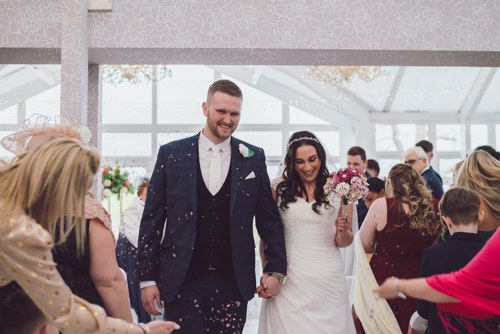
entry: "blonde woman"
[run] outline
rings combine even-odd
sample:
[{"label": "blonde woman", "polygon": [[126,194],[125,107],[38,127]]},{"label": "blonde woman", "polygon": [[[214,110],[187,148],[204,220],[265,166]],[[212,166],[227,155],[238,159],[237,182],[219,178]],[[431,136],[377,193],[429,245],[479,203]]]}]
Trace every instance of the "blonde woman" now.
[{"label": "blonde woman", "polygon": [[20,155],[0,170],[0,286],[6,285],[13,281],[17,282],[33,301],[51,323],[65,333],[143,333],[170,333],[177,325],[171,322],[158,321],[140,326],[113,318],[107,318],[103,309],[73,295],[59,274],[52,258],[53,236],[59,234],[59,242],[64,242],[69,232],[74,228],[77,250],[83,251],[86,236],[83,222],[85,194],[92,183],[93,175],[98,171],[100,158],[96,150],[83,148],[77,141],[69,139],[50,139],[45,141],[31,151]]},{"label": "blonde woman", "polygon": [[[355,240],[356,259],[357,263],[356,284],[354,296],[355,320],[356,328],[358,333],[406,333],[411,316],[416,311],[416,300],[410,299],[405,300],[401,299],[387,302],[373,299],[372,289],[383,282],[387,278],[393,276],[408,278],[420,277],[420,266],[424,249],[430,246],[436,241],[439,234],[439,223],[436,204],[420,175],[410,166],[402,164],[396,164],[390,171],[387,185],[388,197],[375,200],[371,207]],[[365,253],[373,253],[369,265]]]},{"label": "blonde woman", "polygon": [[[85,199],[85,217],[84,226],[85,232],[88,236],[81,253],[77,254],[76,243],[76,231],[72,231],[64,243],[59,243],[52,251],[54,260],[57,264],[57,269],[74,294],[92,303],[103,307],[110,316],[132,322],[132,315],[129,300],[129,295],[126,281],[118,266],[115,255],[115,241],[111,226],[111,219],[108,213],[101,204],[88,194]],[[2,146],[16,155],[31,150],[50,138],[66,138],[73,139],[84,145],[88,140],[85,134],[89,131],[82,129],[78,130],[68,124],[51,124],[55,121],[48,117],[37,114],[22,123],[17,131],[9,135],[1,140]],[[54,241],[58,240],[57,234]]]},{"label": "blonde woman", "polygon": [[466,188],[474,191],[479,195],[481,202],[480,210],[484,211],[484,219],[479,221],[478,231],[478,235],[483,241],[487,241],[495,232],[500,225],[500,162],[488,153],[483,151],[474,151],[466,158],[458,173],[457,186]]}]

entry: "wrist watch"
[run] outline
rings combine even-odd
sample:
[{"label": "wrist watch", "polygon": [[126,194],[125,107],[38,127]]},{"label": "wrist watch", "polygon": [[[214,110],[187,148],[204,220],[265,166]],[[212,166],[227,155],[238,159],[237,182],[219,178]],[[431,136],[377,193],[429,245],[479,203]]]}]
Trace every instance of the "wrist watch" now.
[{"label": "wrist watch", "polygon": [[268,273],[268,275],[277,279],[281,285],[285,284],[287,280],[287,276],[277,272]]}]

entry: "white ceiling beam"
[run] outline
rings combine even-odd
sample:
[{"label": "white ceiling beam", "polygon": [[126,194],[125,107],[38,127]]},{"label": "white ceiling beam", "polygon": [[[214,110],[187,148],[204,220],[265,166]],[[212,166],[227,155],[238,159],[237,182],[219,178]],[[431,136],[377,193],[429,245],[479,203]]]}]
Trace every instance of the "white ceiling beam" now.
[{"label": "white ceiling beam", "polygon": [[457,113],[446,113],[434,112],[430,113],[422,112],[392,112],[390,113],[371,113],[369,117],[371,123],[393,124],[424,123],[460,123],[460,115]]},{"label": "white ceiling beam", "polygon": [[484,95],[485,92],[488,88],[497,70],[496,68],[481,68],[469,92],[468,93],[460,110],[460,115],[461,123],[463,123],[471,118],[471,117],[475,112]]},{"label": "white ceiling beam", "polygon": [[352,120],[327,105],[289,88],[262,75],[256,84],[252,84],[252,78],[254,73],[254,69],[250,67],[238,66],[208,66],[214,70],[222,73],[241,81],[282,101],[289,104],[294,105],[293,101],[301,100],[311,106],[308,108],[300,108],[303,110],[315,116],[332,124],[333,127],[349,126]]},{"label": "white ceiling beam", "polygon": [[57,71],[56,73],[49,71],[47,67],[43,66],[27,66],[26,69],[47,83],[47,84],[52,86],[60,83],[60,71]]},{"label": "white ceiling beam", "polygon": [[389,96],[384,107],[383,112],[389,112],[391,111],[394,100],[400,88],[402,79],[406,70],[406,67],[401,66],[398,70],[394,81],[390,91]]},{"label": "white ceiling beam", "polygon": [[[357,121],[361,121],[367,118],[370,110],[374,110],[374,108],[365,101],[359,98],[354,94],[340,86],[332,85],[326,85],[311,78],[310,80],[306,80],[306,72],[304,72],[304,67],[290,66],[281,66],[279,70],[305,85],[310,89],[312,89],[323,101],[327,101],[341,113]],[[335,102],[337,99],[345,101],[345,105],[342,106]]]},{"label": "white ceiling beam", "polygon": [[0,110],[2,110],[26,100],[31,97],[47,90],[57,85],[48,85],[45,81],[38,79],[39,80],[32,81],[0,95]]}]

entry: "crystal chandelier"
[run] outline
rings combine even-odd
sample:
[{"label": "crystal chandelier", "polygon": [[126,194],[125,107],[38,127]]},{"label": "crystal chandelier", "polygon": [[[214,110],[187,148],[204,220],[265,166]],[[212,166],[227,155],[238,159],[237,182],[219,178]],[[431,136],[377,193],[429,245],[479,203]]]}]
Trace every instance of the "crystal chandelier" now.
[{"label": "crystal chandelier", "polygon": [[117,85],[125,81],[127,81],[133,84],[137,84],[143,82],[143,81],[147,83],[154,80],[158,81],[163,79],[168,76],[172,77],[172,70],[165,65],[105,65],[103,72],[103,81],[112,84]]},{"label": "crystal chandelier", "polygon": [[371,81],[381,74],[381,68],[377,66],[311,66],[307,68],[308,75],[314,79],[322,83],[331,83],[339,85],[345,83],[350,83],[353,79],[355,77],[367,82]]}]

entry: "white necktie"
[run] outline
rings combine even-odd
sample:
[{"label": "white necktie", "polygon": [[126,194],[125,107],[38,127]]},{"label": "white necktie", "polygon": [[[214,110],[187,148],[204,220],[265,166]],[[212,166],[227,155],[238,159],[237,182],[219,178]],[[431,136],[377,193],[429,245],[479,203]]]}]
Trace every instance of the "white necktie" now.
[{"label": "white necktie", "polygon": [[209,177],[209,184],[208,188],[212,195],[214,195],[219,191],[222,186],[222,179],[221,175],[222,171],[222,164],[221,157],[219,149],[214,146],[211,149],[212,153],[212,157],[210,162]]}]

